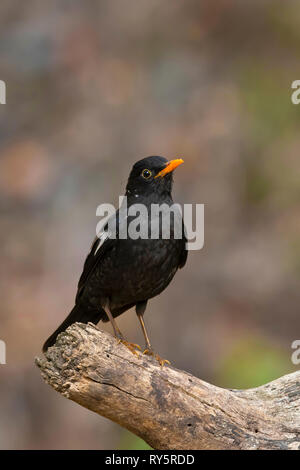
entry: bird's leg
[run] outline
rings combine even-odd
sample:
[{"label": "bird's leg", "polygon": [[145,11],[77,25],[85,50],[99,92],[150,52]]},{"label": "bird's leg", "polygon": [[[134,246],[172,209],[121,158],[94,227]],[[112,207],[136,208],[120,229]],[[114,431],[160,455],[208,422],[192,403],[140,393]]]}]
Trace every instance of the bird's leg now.
[{"label": "bird's leg", "polygon": [[108,300],[103,307],[112,325],[115,337],[118,339],[118,342],[123,344],[134,354],[138,356],[138,351],[137,353],[136,348],[141,349],[139,345],[134,343],[131,343],[125,340],[119,328],[118,327],[116,322],[112,315],[110,310]]},{"label": "bird's leg", "polygon": [[149,339],[145,325],[143,317],[143,315],[145,311],[147,303],[147,301],[146,301],[136,304],[136,312],[141,325],[141,326],[145,340],[146,346],[144,352],[143,350],[143,354],[150,355],[154,357],[160,364],[163,367],[165,363],[166,364],[170,364],[169,360],[163,359],[160,356],[154,352]]}]

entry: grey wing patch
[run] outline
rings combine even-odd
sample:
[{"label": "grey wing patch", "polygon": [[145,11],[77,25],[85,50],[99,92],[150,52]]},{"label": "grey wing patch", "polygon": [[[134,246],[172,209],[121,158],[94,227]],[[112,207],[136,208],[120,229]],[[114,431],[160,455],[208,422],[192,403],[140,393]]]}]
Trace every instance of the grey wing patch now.
[{"label": "grey wing patch", "polygon": [[[98,251],[104,243],[109,237],[109,232],[104,230],[105,231],[100,232],[97,236],[98,242],[96,248],[94,252],[94,255],[95,257]],[[94,244],[93,243],[91,250],[92,252],[93,246]]]},{"label": "grey wing patch", "polygon": [[[78,300],[82,293],[86,283],[89,277],[95,268],[101,260],[105,254],[113,245],[115,236],[110,238],[110,232],[108,223],[106,223],[100,230],[97,235],[93,242],[89,253],[85,261],[83,271],[80,277],[78,284],[78,289],[76,298],[76,302]],[[111,226],[117,227],[118,211],[113,215],[116,224]]]},{"label": "grey wing patch", "polygon": [[119,210],[118,210],[110,216],[108,220],[102,227],[98,233],[97,232],[96,240],[98,239],[97,245],[95,247],[95,240],[91,248],[91,252],[96,257],[97,253],[103,245],[106,240],[110,238],[112,239],[116,239],[117,237],[117,226],[119,222]]}]

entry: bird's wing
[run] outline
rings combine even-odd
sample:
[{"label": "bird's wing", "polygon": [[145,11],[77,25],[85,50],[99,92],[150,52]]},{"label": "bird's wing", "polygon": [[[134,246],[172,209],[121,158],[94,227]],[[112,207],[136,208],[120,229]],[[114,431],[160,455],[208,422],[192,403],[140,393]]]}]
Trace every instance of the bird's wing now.
[{"label": "bird's wing", "polygon": [[187,243],[186,232],[183,220],[182,222],[182,226],[183,224],[182,231],[184,244],[183,248],[179,261],[179,268],[183,268],[186,263],[188,254],[188,251],[186,247]]},{"label": "bird's wing", "polygon": [[[82,274],[81,275],[78,284],[78,288],[76,296],[76,302],[78,301],[82,293],[87,281],[89,277],[103,257],[108,251],[112,249],[116,242],[116,235],[114,238],[110,238],[110,234],[108,228],[108,222],[94,240],[89,253],[85,261]],[[115,215],[116,219],[116,231],[118,228],[118,210]]]}]

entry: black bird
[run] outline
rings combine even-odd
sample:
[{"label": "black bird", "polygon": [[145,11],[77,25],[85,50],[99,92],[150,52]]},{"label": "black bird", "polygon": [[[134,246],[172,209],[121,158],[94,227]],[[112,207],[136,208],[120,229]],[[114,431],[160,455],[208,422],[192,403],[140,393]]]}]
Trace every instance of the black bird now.
[{"label": "black bird", "polygon": [[[115,214],[116,224],[116,236],[112,238],[107,224],[102,232],[97,236],[85,261],[83,272],[80,278],[74,307],[66,319],[48,339],[43,346],[44,352],[55,343],[58,334],[75,322],[92,323],[96,324],[101,320],[105,322],[111,321],[115,336],[133,352],[137,354],[136,347],[141,347],[125,340],[116,323],[115,318],[134,306],[144,334],[146,345],[144,353],[154,356],[162,366],[166,362],[153,352],[145,326],[143,316],[149,299],[158,295],[168,286],[177,270],[185,265],[187,257],[186,242],[182,217],[178,209],[170,219],[169,227],[170,231],[168,238],[164,238],[161,215],[159,219],[159,233],[158,238],[129,238],[124,239],[119,237],[119,229],[122,223],[129,223],[135,217],[121,217],[119,209]],[[127,204],[128,210],[135,204],[143,204],[148,210],[148,216],[141,221],[149,228],[151,221],[151,204],[159,204],[168,209],[173,203],[171,192],[173,180],[172,171],[184,161],[180,159],[168,161],[165,157],[151,156],[138,161],[132,168],[126,188]],[[182,234],[180,238],[175,237],[175,229],[181,224]]]}]

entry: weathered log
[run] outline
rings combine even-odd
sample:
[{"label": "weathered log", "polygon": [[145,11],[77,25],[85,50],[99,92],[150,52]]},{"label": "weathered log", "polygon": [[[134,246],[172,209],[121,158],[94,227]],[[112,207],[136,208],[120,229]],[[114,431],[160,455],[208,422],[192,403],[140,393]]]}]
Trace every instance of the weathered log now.
[{"label": "weathered log", "polygon": [[223,389],[205,382],[187,373],[168,366],[161,368],[153,358],[140,354],[136,356],[109,334],[100,330],[92,324],[87,325],[78,323],[68,328],[64,333],[60,334],[55,345],[48,350],[43,359],[35,359],[45,381],[64,396],[93,411],[119,424],[139,436],[156,449],[300,449],[300,371],[287,375],[260,387],[247,390],[235,390]]}]

